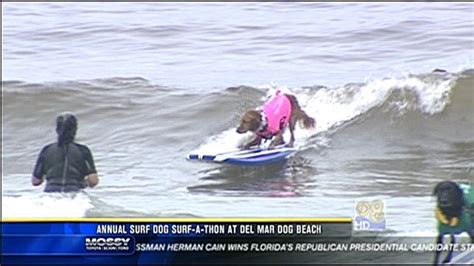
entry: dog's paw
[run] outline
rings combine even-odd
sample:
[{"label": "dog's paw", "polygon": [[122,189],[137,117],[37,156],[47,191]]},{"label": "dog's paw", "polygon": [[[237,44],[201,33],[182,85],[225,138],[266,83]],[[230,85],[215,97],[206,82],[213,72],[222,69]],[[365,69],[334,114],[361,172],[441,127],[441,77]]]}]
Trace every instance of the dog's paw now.
[{"label": "dog's paw", "polygon": [[451,250],[443,261],[442,264],[446,264],[450,262],[452,260],[452,256],[453,254]]},{"label": "dog's paw", "polygon": [[287,144],[284,146],[288,148],[293,148],[294,146],[293,142],[291,142]]},{"label": "dog's paw", "polygon": [[241,150],[245,150],[250,149],[250,145],[240,145],[237,147]]},{"label": "dog's paw", "polygon": [[442,263],[442,264],[446,264],[450,262],[451,260],[451,258],[447,257],[449,258],[444,259]]}]

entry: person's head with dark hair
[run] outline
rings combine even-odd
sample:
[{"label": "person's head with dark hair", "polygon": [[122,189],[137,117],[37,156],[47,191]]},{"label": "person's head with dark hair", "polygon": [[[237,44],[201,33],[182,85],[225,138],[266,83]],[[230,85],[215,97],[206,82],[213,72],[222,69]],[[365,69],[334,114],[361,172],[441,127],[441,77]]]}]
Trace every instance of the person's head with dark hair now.
[{"label": "person's head with dark hair", "polygon": [[62,146],[66,144],[71,143],[73,142],[77,131],[77,120],[74,114],[70,113],[62,113],[57,117],[56,122],[56,131],[58,135],[58,142],[59,146]]}]

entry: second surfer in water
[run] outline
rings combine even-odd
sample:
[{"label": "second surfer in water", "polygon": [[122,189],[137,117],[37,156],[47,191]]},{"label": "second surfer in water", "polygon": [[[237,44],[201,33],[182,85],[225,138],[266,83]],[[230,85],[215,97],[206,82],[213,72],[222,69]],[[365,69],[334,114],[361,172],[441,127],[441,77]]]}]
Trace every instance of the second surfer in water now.
[{"label": "second surfer in water", "polygon": [[65,113],[58,116],[56,120],[56,131],[58,135],[58,141],[50,144],[46,146],[42,149],[35,166],[32,178],[32,184],[39,187],[46,178],[46,183],[45,192],[75,192],[87,187],[93,187],[97,185],[99,181],[92,154],[88,147],[74,142],[77,129],[77,119],[73,114]]}]

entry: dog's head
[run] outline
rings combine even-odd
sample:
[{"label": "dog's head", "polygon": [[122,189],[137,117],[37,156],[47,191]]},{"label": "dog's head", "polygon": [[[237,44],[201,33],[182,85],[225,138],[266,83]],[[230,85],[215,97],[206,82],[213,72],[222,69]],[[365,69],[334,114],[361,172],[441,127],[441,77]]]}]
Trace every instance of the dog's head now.
[{"label": "dog's head", "polygon": [[259,111],[251,110],[252,111],[247,111],[241,119],[240,124],[236,130],[236,132],[240,134],[245,133],[249,131],[251,132],[255,132],[260,128],[261,122],[262,117]]},{"label": "dog's head", "polygon": [[444,181],[437,184],[433,192],[434,196],[436,196],[437,200],[437,206],[442,213],[449,219],[461,216],[463,211],[464,201],[463,191],[462,190],[457,183],[450,181]]}]

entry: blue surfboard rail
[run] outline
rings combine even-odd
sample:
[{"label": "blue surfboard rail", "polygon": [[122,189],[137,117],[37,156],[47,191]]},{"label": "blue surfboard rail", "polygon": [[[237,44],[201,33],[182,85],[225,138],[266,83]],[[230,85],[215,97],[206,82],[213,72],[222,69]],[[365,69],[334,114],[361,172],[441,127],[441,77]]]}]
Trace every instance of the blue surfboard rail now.
[{"label": "blue surfboard rail", "polygon": [[288,159],[288,157],[297,151],[295,148],[289,148],[280,146],[270,150],[268,149],[257,148],[246,150],[241,150],[217,154],[189,154],[187,157],[188,160],[222,163],[245,166],[255,166],[269,164]]}]

